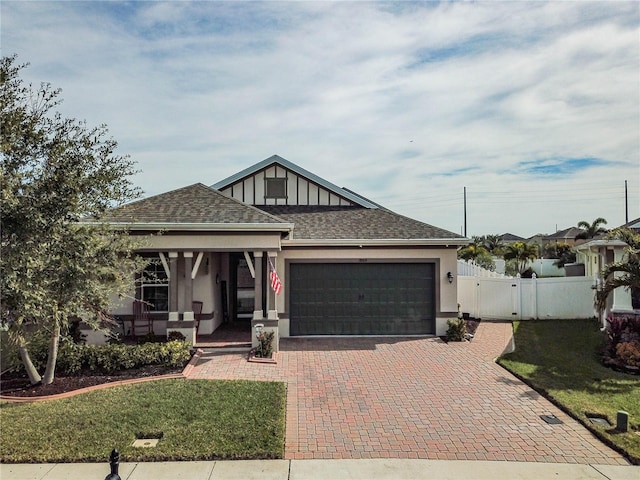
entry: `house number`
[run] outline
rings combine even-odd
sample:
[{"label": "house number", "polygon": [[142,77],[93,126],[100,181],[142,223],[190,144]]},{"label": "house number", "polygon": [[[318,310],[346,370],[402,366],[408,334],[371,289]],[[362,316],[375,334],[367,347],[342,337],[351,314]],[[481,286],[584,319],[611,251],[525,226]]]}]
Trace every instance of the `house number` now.
[{"label": "house number", "polygon": [[365,258],[362,258],[358,260],[360,261],[358,262],[363,263],[365,263],[369,260]]}]

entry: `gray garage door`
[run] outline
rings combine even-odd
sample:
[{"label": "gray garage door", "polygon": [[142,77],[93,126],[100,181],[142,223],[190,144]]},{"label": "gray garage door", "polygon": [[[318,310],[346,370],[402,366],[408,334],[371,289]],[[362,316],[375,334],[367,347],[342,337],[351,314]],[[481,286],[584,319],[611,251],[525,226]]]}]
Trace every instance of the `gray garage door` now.
[{"label": "gray garage door", "polygon": [[290,318],[290,335],[388,335],[435,334],[435,265],[430,263],[331,263],[323,264],[291,263],[289,272]]}]

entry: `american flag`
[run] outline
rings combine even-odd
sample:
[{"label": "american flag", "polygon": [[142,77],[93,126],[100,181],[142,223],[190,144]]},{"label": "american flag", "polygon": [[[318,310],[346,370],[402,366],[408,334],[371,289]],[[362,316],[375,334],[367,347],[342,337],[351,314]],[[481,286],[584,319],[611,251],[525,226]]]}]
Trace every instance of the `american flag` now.
[{"label": "american flag", "polygon": [[271,287],[277,296],[282,292],[282,284],[277,274],[274,266],[270,257],[269,259],[270,279],[270,283]]}]

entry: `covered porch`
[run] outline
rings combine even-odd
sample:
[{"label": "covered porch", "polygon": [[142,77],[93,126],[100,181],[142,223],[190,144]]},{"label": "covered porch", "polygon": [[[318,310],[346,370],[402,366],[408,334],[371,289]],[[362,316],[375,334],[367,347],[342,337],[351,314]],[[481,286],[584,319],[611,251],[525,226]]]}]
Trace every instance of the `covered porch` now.
[{"label": "covered porch", "polygon": [[[261,323],[275,332],[274,350],[278,348],[278,314],[275,294],[269,286],[269,259],[276,265],[280,248],[280,232],[220,233],[213,235],[182,235],[168,234],[151,238],[151,245],[137,252],[150,262],[136,280],[129,298],[116,300],[110,313],[119,320],[124,336],[138,338],[149,334],[169,337],[174,332],[178,332],[194,345],[222,342],[258,343],[252,333],[254,324]],[[192,249],[184,248],[191,244]]]}]

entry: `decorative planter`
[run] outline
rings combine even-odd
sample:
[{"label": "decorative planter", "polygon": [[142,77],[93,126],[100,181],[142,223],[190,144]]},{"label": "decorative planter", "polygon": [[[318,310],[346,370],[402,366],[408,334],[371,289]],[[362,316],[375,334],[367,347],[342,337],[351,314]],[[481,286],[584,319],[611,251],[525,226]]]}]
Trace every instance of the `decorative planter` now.
[{"label": "decorative planter", "polygon": [[250,350],[248,357],[248,361],[254,363],[273,364],[277,364],[276,355],[276,353],[272,353],[272,357],[257,357],[255,356],[256,352],[256,348]]}]

